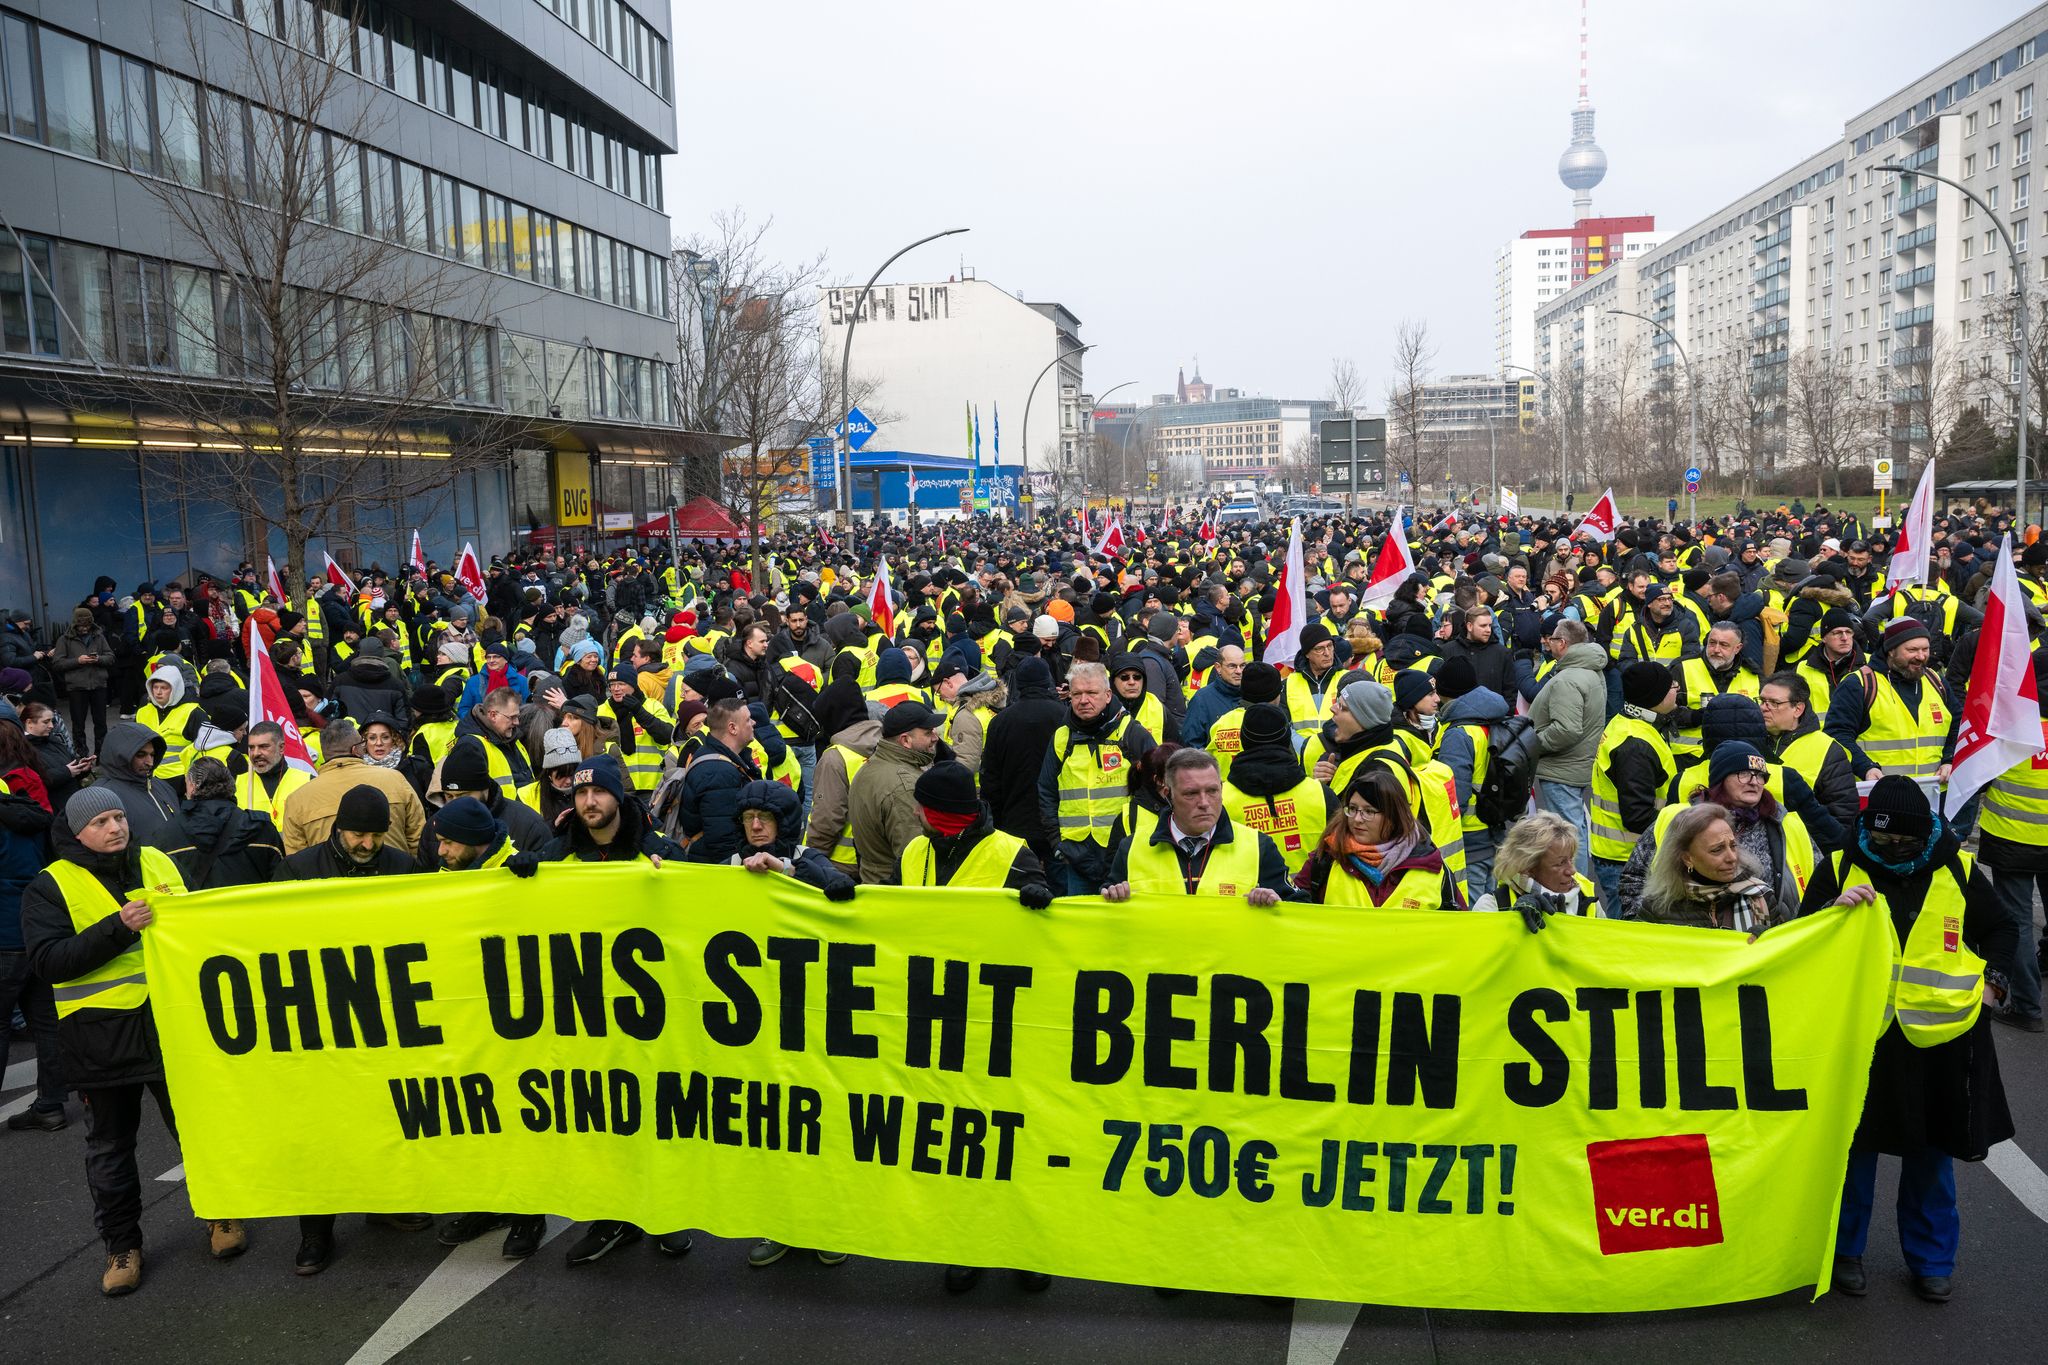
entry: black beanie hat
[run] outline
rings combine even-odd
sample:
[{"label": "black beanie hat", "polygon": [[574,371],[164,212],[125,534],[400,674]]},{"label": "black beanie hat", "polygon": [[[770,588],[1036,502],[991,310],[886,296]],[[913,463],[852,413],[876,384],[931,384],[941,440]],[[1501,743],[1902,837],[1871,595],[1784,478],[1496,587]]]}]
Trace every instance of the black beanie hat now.
[{"label": "black beanie hat", "polygon": [[457,741],[446,754],[441,764],[441,781],[443,789],[466,792],[483,791],[495,785],[495,781],[490,774],[487,756],[481,740],[472,735]]},{"label": "black beanie hat", "polygon": [[1433,690],[1434,681],[1429,673],[1421,670],[1404,668],[1396,672],[1393,687],[1394,706],[1397,711],[1405,712],[1415,709]]},{"label": "black beanie hat", "polygon": [[1304,653],[1318,645],[1332,642],[1334,638],[1328,627],[1319,622],[1312,622],[1302,628],[1299,634],[1299,649]]},{"label": "black beanie hat", "polygon": [[1739,740],[1761,749],[1768,743],[1768,731],[1758,702],[1750,697],[1730,693],[1709,698],[1699,714],[1703,748],[1710,754],[1722,743]]},{"label": "black beanie hat", "polygon": [[390,806],[388,797],[377,786],[363,784],[351,788],[341,795],[333,830],[355,833],[384,833],[390,828]]},{"label": "black beanie hat", "polygon": [[1768,765],[1762,754],[1752,745],[1743,741],[1735,740],[1722,743],[1712,749],[1708,775],[1710,785],[1716,785],[1735,775],[1746,772],[1751,772],[1768,777]]},{"label": "black beanie hat", "polygon": [[445,804],[436,815],[434,825],[436,834],[452,842],[475,847],[487,846],[494,841],[499,827],[497,820],[482,802],[472,797],[462,797]]},{"label": "black beanie hat", "polygon": [[1839,607],[1829,608],[1824,614],[1820,623],[1821,634],[1825,634],[1839,628],[1849,628],[1853,630],[1856,625],[1856,618],[1848,611]]},{"label": "black beanie hat", "polygon": [[1274,666],[1260,661],[1246,664],[1241,677],[1239,688],[1241,698],[1247,706],[1275,701],[1280,697],[1282,688],[1281,676]]},{"label": "black beanie hat", "polygon": [[1907,835],[1924,838],[1933,831],[1933,815],[1926,796],[1916,782],[1906,776],[1894,774],[1882,777],[1874,785],[1859,819],[1870,833]]},{"label": "black beanie hat", "polygon": [[453,703],[443,688],[430,684],[414,688],[410,700],[410,707],[417,722],[441,721],[451,719],[453,715]]},{"label": "black beanie hat", "polygon": [[955,815],[974,815],[980,813],[981,805],[973,774],[962,764],[951,760],[934,764],[918,777],[913,788],[914,799],[919,805],[941,813]]},{"label": "black beanie hat", "polygon": [[1647,661],[1638,661],[1627,665],[1622,674],[1623,699],[1626,703],[1645,709],[1653,709],[1665,699],[1673,684],[1673,677],[1663,666]]},{"label": "black beanie hat", "polygon": [[1291,745],[1291,728],[1287,714],[1277,705],[1270,703],[1260,703],[1248,707],[1239,730],[1246,750],[1259,746]]},{"label": "black beanie hat", "polygon": [[1435,673],[1436,690],[1441,698],[1452,700],[1461,697],[1476,689],[1479,685],[1475,670],[1469,659],[1459,656],[1450,658],[1441,664]]}]

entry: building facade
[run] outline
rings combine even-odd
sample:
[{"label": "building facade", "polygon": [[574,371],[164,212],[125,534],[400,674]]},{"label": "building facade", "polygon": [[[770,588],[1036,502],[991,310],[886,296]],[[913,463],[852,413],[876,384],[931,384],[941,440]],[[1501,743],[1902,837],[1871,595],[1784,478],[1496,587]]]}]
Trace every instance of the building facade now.
[{"label": "building facade", "polygon": [[[548,456],[559,449],[593,457],[600,504],[635,509],[667,505],[657,488],[692,443],[675,424],[672,367],[677,345],[660,165],[677,138],[667,0],[476,0],[459,7],[400,0],[361,6],[292,0],[26,0],[0,11],[6,114],[0,127],[0,399],[0,596],[47,619],[108,574],[121,585],[229,573],[242,558],[285,557],[283,538],[227,491],[246,483],[249,431],[193,430],[188,399],[261,389],[280,339],[258,333],[246,263],[226,242],[194,239],[193,213],[224,215],[293,245],[285,271],[305,364],[290,381],[308,393],[358,398],[388,444],[354,451],[337,430],[331,456],[374,457],[309,546],[358,563],[400,564],[415,526],[433,557],[449,562],[463,539],[496,554],[527,517],[548,518]],[[465,432],[490,431],[490,450],[436,490],[402,498],[384,490],[432,484],[411,461],[441,457]],[[432,278],[432,294],[408,296],[406,281]]]},{"label": "building facade", "polygon": [[1060,303],[1031,303],[986,280],[969,277],[930,283],[876,284],[862,304],[859,286],[825,289],[818,303],[821,342],[828,364],[836,369],[851,325],[854,334],[849,368],[855,388],[871,395],[858,404],[875,422],[877,431],[860,453],[854,486],[855,512],[904,507],[911,468],[919,469],[920,507],[951,497],[971,477],[978,424],[982,481],[989,484],[998,510],[1016,510],[1022,491],[1046,499],[1076,466],[1089,428],[1078,318]]},{"label": "building facade", "polygon": [[[1814,462],[1817,438],[1791,410],[1792,373],[1807,355],[1847,404],[1828,442],[1849,442],[1849,457],[1923,458],[1967,406],[2006,430],[2016,423],[2021,360],[2013,327],[2014,289],[2024,290],[2035,318],[2048,280],[2048,262],[2038,261],[2031,181],[2038,60],[2048,39],[2048,5],[2033,10],[1846,121],[1841,137],[1633,259],[1628,270],[1586,282],[1537,308],[1534,363],[1563,407],[1571,395],[1616,382],[1615,367],[1646,355],[1649,386],[1683,397],[1677,382],[1688,361],[1705,402],[1735,405],[1748,427],[1765,433],[1754,451],[1707,452],[1708,465],[1754,457],[1757,473]],[[1910,175],[1917,169],[1960,181],[1984,201],[1983,209],[1950,185]],[[2017,274],[1991,214],[2007,225],[2018,257]],[[1669,331],[1605,311],[1617,307],[1644,314]]]},{"label": "building facade", "polygon": [[1495,257],[1495,363],[1500,370],[1534,368],[1535,316],[1538,309],[1613,264],[1641,255],[1662,240],[1656,233],[1654,215],[1581,219],[1571,227],[1531,230],[1505,244]]},{"label": "building facade", "polygon": [[1156,394],[1148,407],[1141,409],[1166,486],[1174,494],[1200,496],[1211,486],[1266,484],[1279,479],[1289,467],[1310,468],[1319,464],[1315,451],[1319,421],[1336,410],[1328,401],[1247,396],[1239,389],[1214,386],[1202,380],[1198,369],[1192,381],[1182,375],[1173,394]]}]

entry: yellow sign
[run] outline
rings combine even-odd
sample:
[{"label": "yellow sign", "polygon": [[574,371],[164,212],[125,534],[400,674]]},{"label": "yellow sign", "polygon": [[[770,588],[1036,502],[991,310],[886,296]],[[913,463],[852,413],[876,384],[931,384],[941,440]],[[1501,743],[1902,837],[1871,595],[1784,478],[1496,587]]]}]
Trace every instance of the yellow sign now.
[{"label": "yellow sign", "polygon": [[1240,898],[1069,899],[1032,913],[1009,892],[865,888],[844,905],[778,876],[638,863],[393,879],[368,898],[353,884],[303,883],[155,898],[146,967],[195,1210],[202,1218],[486,1207],[763,1237],[876,1257],[1024,1268],[1093,1279],[1347,1301],[1520,1310],[1623,1311],[1705,1305],[1826,1283],[1843,1169],[1889,987],[1892,934],[1882,909],[1832,910],[1761,936],[1562,917],[1534,936],[1512,915],[1248,907]]},{"label": "yellow sign", "polygon": [[557,452],[553,455],[555,495],[555,526],[560,527],[591,526],[593,517],[590,457],[582,452]]}]

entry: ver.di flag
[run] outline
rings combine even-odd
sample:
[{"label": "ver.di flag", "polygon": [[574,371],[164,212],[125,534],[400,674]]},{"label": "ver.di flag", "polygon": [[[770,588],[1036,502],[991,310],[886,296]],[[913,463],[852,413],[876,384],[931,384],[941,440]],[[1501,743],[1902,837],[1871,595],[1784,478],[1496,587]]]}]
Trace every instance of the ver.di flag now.
[{"label": "ver.di flag", "polygon": [[1927,583],[1932,570],[1931,544],[1935,493],[1935,461],[1929,459],[1902,522],[1895,549],[1887,568],[1886,581],[1888,587]]},{"label": "ver.di flag", "polygon": [[1307,616],[1303,546],[1299,518],[1291,521],[1290,538],[1269,621],[1267,639],[1261,657],[1264,662],[1274,665],[1292,665],[1300,647],[1300,636]]},{"label": "ver.di flag", "polygon": [[421,577],[426,577],[428,570],[427,562],[424,555],[419,531],[415,528],[412,533],[409,563],[416,574]]},{"label": "ver.di flag", "polygon": [[1619,509],[1610,486],[1603,493],[1573,533],[1573,538],[1584,538],[1604,542],[1611,541],[1620,525]]},{"label": "ver.di flag", "polygon": [[878,555],[878,569],[870,590],[868,600],[872,619],[884,637],[894,637],[894,612],[890,586],[889,572],[886,558]]},{"label": "ver.di flag", "polygon": [[285,606],[290,600],[284,589],[284,585],[272,557],[266,555],[267,589],[276,603],[281,607]]},{"label": "ver.di flag", "polygon": [[1368,577],[1359,597],[1358,606],[1360,610],[1384,610],[1392,601],[1397,591],[1417,569],[1407,538],[1406,521],[1403,509],[1397,506],[1392,524],[1378,554],[1374,557]]},{"label": "ver.di flag", "polygon": [[331,554],[323,551],[324,571],[329,582],[343,591],[352,600],[357,594],[356,584],[334,559]]},{"label": "ver.di flag", "polygon": [[[1952,819],[1980,789],[1996,782],[2006,771],[2048,749],[2048,728],[2043,725],[2025,618],[2026,601],[2014,567],[2010,533],[2002,541],[1972,665],[1968,690],[1958,728],[1951,775],[1944,802],[1944,813]],[[1999,800],[1995,787],[1985,798],[1987,809]]]},{"label": "ver.di flag", "polygon": [[465,542],[454,574],[458,581],[479,604],[485,599],[486,585],[478,557],[472,543]]},{"label": "ver.di flag", "polygon": [[[252,627],[249,631],[249,691],[247,705],[250,727],[269,721],[276,724],[283,730],[283,749],[285,761],[309,775],[316,771],[311,754],[298,727],[273,664],[263,645],[261,632]],[[319,603],[308,603],[310,610],[320,610]]]}]

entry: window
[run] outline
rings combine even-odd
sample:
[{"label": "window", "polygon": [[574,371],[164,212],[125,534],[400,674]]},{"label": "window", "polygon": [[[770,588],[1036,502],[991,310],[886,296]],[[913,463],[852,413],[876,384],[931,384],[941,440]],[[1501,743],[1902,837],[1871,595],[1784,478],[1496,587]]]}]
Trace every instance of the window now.
[{"label": "window", "polygon": [[1972,178],[1976,173],[1977,158],[1975,153],[1964,156],[1962,175],[1965,179]]},{"label": "window", "polygon": [[99,51],[104,148],[101,154],[106,160],[143,173],[152,172],[155,141],[152,129],[149,68],[107,50]]},{"label": "window", "polygon": [[1959,340],[1968,341],[1972,339],[1974,328],[1973,320],[1969,318],[1962,318],[1959,323]]},{"label": "window", "polygon": [[432,246],[428,215],[428,197],[425,172],[421,167],[400,160],[397,164],[400,202],[398,207],[403,221],[402,239],[405,245],[418,250],[431,250]]},{"label": "window", "polygon": [[1992,142],[1985,148],[1986,165],[1987,169],[1995,170],[2000,167],[2002,156],[2002,143]]},{"label": "window", "polygon": [[208,91],[207,115],[209,123],[208,155],[211,163],[206,167],[207,186],[216,192],[237,197],[246,194],[248,187],[248,139],[246,109],[240,100],[217,91]]},{"label": "window", "polygon": [[170,364],[175,368],[191,373],[212,374],[218,370],[214,307],[211,274],[190,267],[176,266],[171,269],[169,336],[171,345]]},{"label": "window", "polygon": [[1888,258],[1893,252],[1894,232],[1890,229],[1885,229],[1882,234],[1881,241],[1881,255]]},{"label": "window", "polygon": [[2027,208],[2029,203],[2030,176],[2026,175],[2020,175],[2013,181],[2012,192],[2012,207],[2015,211]]},{"label": "window", "polygon": [[532,214],[533,264],[533,278],[536,283],[550,287],[559,287],[561,277],[557,263],[555,244],[554,218],[535,210]]},{"label": "window", "polygon": [[456,182],[447,177],[429,173],[430,211],[432,215],[432,231],[433,250],[451,259],[461,259],[461,221]]},{"label": "window", "polygon": [[1964,136],[1974,136],[1978,130],[1978,115],[1975,111],[1965,114],[1964,125]]},{"label": "window", "polygon": [[1995,295],[1997,287],[1997,271],[1986,272],[1983,278],[1983,296],[1988,299]]},{"label": "window", "polygon": [[2031,117],[2033,101],[2033,87],[2029,85],[2019,89],[2016,98],[2016,121]]},{"label": "window", "polygon": [[1959,282],[1959,301],[1967,302],[1973,298],[1973,282],[1970,278],[1966,277]]},{"label": "window", "polygon": [[44,107],[48,118],[48,142],[52,147],[95,158],[99,152],[90,50],[84,42],[45,27],[37,35],[40,48]]},{"label": "window", "polygon": [[338,138],[331,138],[331,150],[335,219],[336,225],[350,232],[361,232],[365,230],[362,166],[363,149],[351,142]]},{"label": "window", "polygon": [[1994,100],[1989,104],[1988,123],[1992,126],[1996,126],[2001,122],[2002,100]]},{"label": "window", "polygon": [[1986,205],[1989,210],[1995,211],[1999,208],[2000,194],[2000,186],[1994,185],[1987,187],[1984,196]]},{"label": "window", "polygon": [[475,187],[464,184],[457,184],[460,216],[460,239],[458,244],[461,260],[470,265],[486,265],[485,255],[486,237],[481,192]]},{"label": "window", "polygon": [[1973,259],[1975,250],[1975,237],[1966,237],[1961,240],[1961,259],[1965,261]]},{"label": "window", "polygon": [[2015,137],[2013,163],[2016,166],[2027,164],[2031,158],[2031,129],[2020,131]]},{"label": "window", "polygon": [[199,91],[195,83],[170,73],[159,71],[155,73],[158,129],[158,168],[160,173],[185,185],[197,186],[202,180],[202,160],[199,124]]}]

